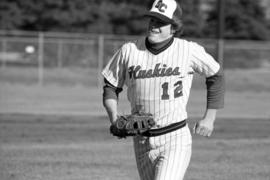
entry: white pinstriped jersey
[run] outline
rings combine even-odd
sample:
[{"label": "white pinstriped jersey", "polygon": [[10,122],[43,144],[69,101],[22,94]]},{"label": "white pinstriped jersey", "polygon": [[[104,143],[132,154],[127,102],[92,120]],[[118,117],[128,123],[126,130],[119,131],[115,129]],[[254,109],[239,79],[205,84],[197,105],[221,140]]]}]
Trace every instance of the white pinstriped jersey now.
[{"label": "white pinstriped jersey", "polygon": [[127,96],[131,104],[132,112],[140,111],[153,114],[155,120],[158,126],[161,127],[166,126],[172,123],[180,121],[187,118],[186,106],[188,101],[189,96],[194,72],[196,72],[207,77],[214,75],[220,68],[219,64],[205,51],[203,47],[193,42],[177,38],[174,38],[173,42],[168,48],[156,55],[151,53],[145,46],[145,38],[142,38],[134,42],[130,42],[123,45],[112,58],[102,72],[103,76],[113,85],[116,87],[123,87],[123,85],[127,85]]}]

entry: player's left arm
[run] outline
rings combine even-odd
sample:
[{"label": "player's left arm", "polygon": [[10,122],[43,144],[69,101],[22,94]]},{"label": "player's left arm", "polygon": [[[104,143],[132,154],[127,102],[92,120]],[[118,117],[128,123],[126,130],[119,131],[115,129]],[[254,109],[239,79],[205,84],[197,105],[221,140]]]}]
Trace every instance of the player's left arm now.
[{"label": "player's left arm", "polygon": [[193,48],[192,62],[193,69],[200,74],[206,76],[207,98],[207,103],[205,112],[203,118],[197,122],[193,130],[195,134],[199,134],[203,136],[210,137],[214,129],[214,123],[216,118],[217,110],[223,108],[224,106],[225,83],[224,76],[223,68],[219,64],[219,63],[215,61],[213,57],[206,52],[201,46],[195,44]]},{"label": "player's left arm", "polygon": [[206,77],[207,97],[207,103],[206,110],[202,119],[195,125],[194,132],[203,136],[210,137],[214,129],[214,123],[216,118],[217,110],[222,108],[224,107],[224,103],[225,85],[224,74],[222,70],[222,68],[220,68],[220,70],[214,75],[207,78]]}]

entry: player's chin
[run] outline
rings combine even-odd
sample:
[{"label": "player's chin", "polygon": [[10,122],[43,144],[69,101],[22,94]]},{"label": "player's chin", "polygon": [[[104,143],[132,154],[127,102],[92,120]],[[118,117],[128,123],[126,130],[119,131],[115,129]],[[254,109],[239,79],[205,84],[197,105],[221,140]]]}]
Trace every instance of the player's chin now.
[{"label": "player's chin", "polygon": [[156,43],[160,41],[159,35],[155,33],[148,33],[148,40],[152,43]]}]

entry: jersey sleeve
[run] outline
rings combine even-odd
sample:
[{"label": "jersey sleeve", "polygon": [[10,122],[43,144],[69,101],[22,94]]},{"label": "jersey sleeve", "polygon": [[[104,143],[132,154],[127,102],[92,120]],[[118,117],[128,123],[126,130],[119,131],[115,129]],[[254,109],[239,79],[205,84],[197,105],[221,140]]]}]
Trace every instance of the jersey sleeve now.
[{"label": "jersey sleeve", "polygon": [[209,77],[217,73],[220,68],[220,66],[211,55],[206,52],[204,48],[196,43],[191,43],[191,47],[190,60],[192,69],[199,74],[204,76]]},{"label": "jersey sleeve", "polygon": [[221,67],[210,54],[207,53],[203,47],[195,43],[192,44],[191,59],[191,65],[194,71],[202,75],[206,76],[207,98],[207,108],[212,109],[220,109],[224,107],[225,84],[223,69]]},{"label": "jersey sleeve", "polygon": [[117,100],[120,92],[124,89],[120,88],[117,88],[112,85],[105,79],[104,80],[105,85],[103,87],[103,99],[113,99]]},{"label": "jersey sleeve", "polygon": [[123,45],[113,56],[105,67],[102,72],[103,77],[111,84],[115,87],[118,88],[122,88],[124,84],[125,80],[125,74],[126,70],[125,61],[125,48]]},{"label": "jersey sleeve", "polygon": [[207,108],[210,109],[220,109],[224,107],[225,86],[225,82],[224,73],[222,68],[220,68],[220,70],[214,75],[207,78],[206,78],[207,96]]}]

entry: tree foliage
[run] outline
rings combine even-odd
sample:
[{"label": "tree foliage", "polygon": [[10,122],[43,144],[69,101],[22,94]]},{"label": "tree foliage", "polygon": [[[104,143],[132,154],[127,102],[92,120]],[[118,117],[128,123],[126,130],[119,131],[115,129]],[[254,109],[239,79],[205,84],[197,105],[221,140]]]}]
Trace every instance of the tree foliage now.
[{"label": "tree foliage", "polygon": [[[125,0],[48,0],[1,0],[0,5],[0,29],[15,30],[54,31],[95,33],[120,34],[127,34],[140,35],[145,33],[148,24],[146,19],[142,16],[151,6],[153,0],[137,0],[135,1]],[[225,38],[252,39],[266,39],[269,35],[269,22],[266,21],[264,12],[258,1],[250,0],[226,0],[226,25]],[[184,35],[191,37],[215,37],[218,15],[215,5],[213,5],[213,10],[209,12],[208,18],[204,19],[199,7],[201,0],[177,0],[181,5],[183,9],[183,13]]]},{"label": "tree foliage", "polygon": [[[269,33],[269,27],[267,27],[267,21],[265,17],[265,12],[259,1],[249,0],[225,0],[225,29],[224,34],[225,38],[230,39],[248,39],[261,40],[265,40],[270,38]],[[204,31],[206,36],[211,37],[215,37],[216,33],[217,22],[218,16],[217,8],[213,8],[213,9],[209,14],[208,18],[206,21]]]}]

